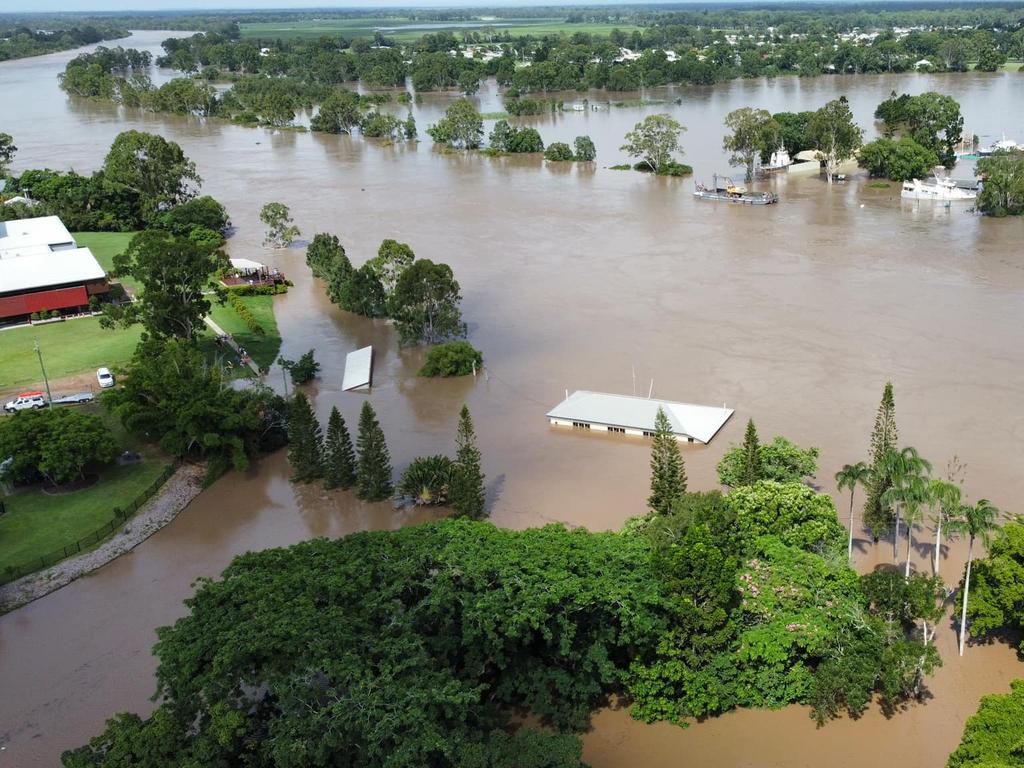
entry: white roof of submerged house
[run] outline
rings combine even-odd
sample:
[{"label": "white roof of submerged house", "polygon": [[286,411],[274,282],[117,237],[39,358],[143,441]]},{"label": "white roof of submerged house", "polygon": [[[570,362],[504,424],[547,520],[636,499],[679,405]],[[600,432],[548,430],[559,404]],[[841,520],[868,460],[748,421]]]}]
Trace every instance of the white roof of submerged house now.
[{"label": "white roof of submerged house", "polygon": [[593,423],[651,431],[655,430],[655,420],[659,407],[664,410],[675,434],[691,438],[707,444],[734,413],[733,409],[630,396],[587,391],[576,391],[547,414],[548,418]]},{"label": "white roof of submerged house", "polygon": [[370,386],[372,375],[372,345],[347,353],[342,386],[342,390],[346,391]]},{"label": "white roof of submerged house", "polygon": [[22,255],[21,251],[27,248],[47,247],[52,251],[76,248],[76,243],[57,215],[0,222],[0,258]]},{"label": "white roof of submerged house", "polygon": [[36,249],[30,249],[32,253],[16,257],[0,257],[0,293],[5,293],[66,284],[97,281],[105,279],[105,272],[88,248],[38,252]]}]

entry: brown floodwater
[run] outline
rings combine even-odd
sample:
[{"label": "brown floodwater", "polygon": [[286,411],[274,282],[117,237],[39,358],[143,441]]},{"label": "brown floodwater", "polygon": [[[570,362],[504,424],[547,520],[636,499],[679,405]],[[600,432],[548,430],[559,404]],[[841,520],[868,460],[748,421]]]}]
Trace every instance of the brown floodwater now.
[{"label": "brown floodwater", "polygon": [[[237,229],[229,251],[279,266],[296,284],[275,303],[286,358],[313,348],[324,369],[312,392],[321,418],[336,404],[352,424],[365,396],[339,391],[345,352],[368,343],[376,348],[373,402],[399,471],[416,455],[451,450],[458,409],[468,402],[476,421],[495,524],[518,528],[558,521],[603,530],[644,511],[649,446],[643,440],[574,434],[549,427],[543,414],[573,388],[631,393],[634,381],[663,398],[733,406],[737,414],[709,448],[685,448],[691,488],[715,488],[714,465],[752,416],[764,437],[780,433],[821,449],[819,484],[833,493],[832,475],[842,464],[864,458],[878,397],[887,378],[894,382],[901,437],[942,468],[955,453],[968,465],[965,493],[1017,512],[1024,489],[1021,443],[1024,433],[1024,221],[980,219],[960,208],[900,202],[897,187],[870,190],[861,178],[830,188],[817,179],[777,178],[782,204],[758,210],[694,201],[691,181],[612,171],[623,136],[644,114],[667,110],[689,127],[683,146],[699,180],[728,169],[721,147],[722,116],[740,105],[799,111],[844,93],[870,134],[872,108],[891,91],[940,90],[961,100],[968,129],[991,140],[1004,133],[1024,141],[1024,75],[971,73],[742,81],[709,88],[656,89],[644,95],[667,103],[535,118],[546,142],[592,135],[600,161],[593,167],[435,152],[429,141],[391,148],[356,138],[280,132],[140,112],[65,97],[55,78],[72,53],[0,64],[0,96],[5,108],[0,125],[20,147],[14,169],[45,166],[87,172],[97,168],[116,133],[129,128],[157,132],[181,144],[204,178],[204,190],[225,202]],[[154,687],[153,630],[178,618],[196,577],[217,575],[237,553],[364,529],[392,528],[430,518],[429,513],[359,503],[349,495],[290,485],[282,454],[261,460],[248,474],[226,476],[132,554],[0,620],[0,766],[54,766],[62,750],[83,743],[117,710],[148,711]],[[943,625],[937,639],[947,663],[929,683],[932,698],[887,721],[876,711],[817,730],[804,708],[739,712],[684,728],[636,723],[621,709],[599,712],[585,740],[585,759],[598,768],[637,766],[941,765],[982,694],[1004,690],[1024,669],[1007,645],[970,647],[963,660],[955,656],[953,630]],[[258,209],[272,199],[288,204],[305,237],[322,230],[338,233],[357,266],[387,237],[409,242],[419,256],[451,263],[461,284],[471,341],[484,352],[488,370],[476,379],[437,381],[415,378],[423,351],[399,349],[391,327],[340,312],[307,273],[301,248],[275,252],[262,248]],[[858,540],[857,563],[864,571],[891,562],[891,548]],[[432,94],[413,107],[421,133],[452,97]],[[964,546],[954,542],[941,565],[951,583],[962,566]],[[493,82],[478,96],[482,110],[500,109]],[[131,42],[153,50],[168,33],[145,32]],[[915,565],[927,569],[928,531],[921,531]]]}]

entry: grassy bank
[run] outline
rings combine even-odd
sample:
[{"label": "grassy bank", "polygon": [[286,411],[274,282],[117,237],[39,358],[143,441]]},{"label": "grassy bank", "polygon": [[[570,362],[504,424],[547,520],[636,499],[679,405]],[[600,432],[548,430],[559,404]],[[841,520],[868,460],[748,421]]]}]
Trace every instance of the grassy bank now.
[{"label": "grassy bank", "polygon": [[88,488],[65,494],[51,495],[37,489],[22,492],[4,499],[7,511],[0,519],[0,573],[8,565],[16,566],[50,554],[90,534],[111,520],[114,506],[129,504],[154,482],[167,465],[166,461],[153,458],[133,465],[111,467],[102,472],[99,482]]},{"label": "grassy bank", "polygon": [[[251,331],[229,302],[223,305],[214,304],[211,314],[212,320],[226,332],[232,335],[237,343],[242,346],[260,367],[268,367],[276,361],[281,347],[281,338],[273,309],[273,296],[251,296],[240,299],[264,330],[265,334],[258,334]],[[212,335],[205,343],[213,347]]]},{"label": "grassy bank", "polygon": [[[129,243],[136,233],[132,232],[123,233],[119,232],[81,232],[72,234],[79,246],[89,248],[103,269],[108,273],[112,271],[114,257],[126,250]],[[136,292],[137,284],[131,277],[117,280],[132,292]]]},{"label": "grassy bank", "polygon": [[141,329],[137,327],[125,330],[106,330],[101,328],[97,316],[67,320],[63,322],[37,326],[21,327],[0,331],[0,390],[15,387],[43,387],[43,382],[38,358],[34,349],[34,343],[38,340],[49,379],[55,379],[95,369],[101,366],[109,367],[123,364],[129,360],[138,341]]}]

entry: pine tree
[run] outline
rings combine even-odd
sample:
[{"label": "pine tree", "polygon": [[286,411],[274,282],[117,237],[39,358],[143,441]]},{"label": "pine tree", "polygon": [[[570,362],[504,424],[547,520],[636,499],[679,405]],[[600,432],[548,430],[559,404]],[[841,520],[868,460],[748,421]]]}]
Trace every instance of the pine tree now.
[{"label": "pine tree", "polygon": [[682,498],[686,491],[687,481],[684,462],[680,452],[678,442],[672,430],[671,425],[663,409],[659,407],[655,422],[655,434],[652,442],[651,465],[651,494],[648,500],[648,505],[655,513],[664,515],[670,512],[675,501]]},{"label": "pine tree", "polygon": [[321,428],[317,419],[305,394],[298,391],[290,404],[288,425],[289,447],[288,456],[293,472],[291,479],[296,482],[308,482],[323,476],[323,445]]},{"label": "pine tree", "polygon": [[743,461],[742,470],[742,485],[752,485],[760,480],[763,476],[760,451],[759,440],[755,425],[752,419],[748,419],[742,450]]},{"label": "pine tree", "polygon": [[892,479],[884,464],[885,456],[897,447],[898,433],[895,417],[893,390],[891,382],[887,382],[884,388],[881,402],[878,409],[872,434],[869,455],[871,471],[864,511],[864,522],[870,529],[877,542],[878,537],[887,534],[892,526],[893,519],[892,510],[882,502],[882,497],[892,485]]},{"label": "pine tree", "polygon": [[356,461],[351,439],[344,420],[337,408],[333,406],[329,419],[326,435],[323,464],[324,484],[327,489],[336,488],[348,489],[356,483]]},{"label": "pine tree", "polygon": [[451,490],[451,503],[458,516],[481,520],[486,514],[484,480],[484,475],[481,470],[481,456],[476,444],[475,431],[468,407],[463,404],[455,441],[457,450]]},{"label": "pine tree", "polygon": [[368,401],[364,401],[360,415],[357,440],[358,460],[357,483],[357,494],[360,499],[371,501],[380,501],[386,499],[392,491],[391,469],[390,458],[383,431],[379,424],[374,410]]}]

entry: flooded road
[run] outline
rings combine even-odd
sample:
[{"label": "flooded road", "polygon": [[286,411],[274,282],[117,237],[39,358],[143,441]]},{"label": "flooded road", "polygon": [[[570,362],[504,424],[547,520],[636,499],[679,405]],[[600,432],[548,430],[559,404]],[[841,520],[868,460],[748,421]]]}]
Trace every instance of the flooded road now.
[{"label": "flooded road", "polygon": [[[669,103],[536,118],[545,143],[589,133],[599,152],[595,167],[436,152],[425,135],[421,144],[385,147],[354,137],[278,132],[138,112],[65,97],[55,77],[72,53],[0,64],[0,96],[19,107],[0,118],[20,149],[13,168],[46,167],[94,171],[119,130],[155,131],[181,144],[204,178],[204,191],[224,202],[237,229],[229,251],[280,267],[296,286],[275,301],[285,358],[314,349],[323,369],[312,393],[321,419],[336,404],[353,425],[364,396],[339,392],[344,355],[356,346],[375,345],[374,402],[398,472],[415,456],[451,450],[459,407],[468,402],[476,422],[495,524],[519,528],[557,521],[604,530],[644,510],[650,448],[645,441],[557,431],[543,417],[569,388],[632,392],[632,372],[660,398],[734,406],[738,413],[709,448],[685,448],[691,489],[715,488],[715,464],[753,416],[764,439],[779,433],[822,450],[818,482],[829,492],[838,467],[865,457],[875,410],[886,378],[894,382],[901,441],[916,447],[940,469],[956,453],[967,465],[966,494],[1018,512],[1024,491],[1021,446],[1024,435],[1024,221],[978,219],[962,209],[900,202],[897,187],[870,189],[859,180],[829,188],[817,179],[777,179],[781,205],[753,210],[693,200],[691,181],[612,171],[623,136],[644,114],[667,110],[690,128],[682,141],[698,180],[727,169],[721,146],[722,116],[741,105],[796,111],[847,94],[859,122],[871,131],[871,112],[891,91],[944,91],[961,101],[968,131],[1024,139],[1024,74],[758,79],[703,89],[660,89],[646,95]],[[0,767],[54,766],[61,750],[84,743],[117,710],[149,711],[152,687],[154,629],[177,618],[197,576],[215,576],[237,553],[369,528],[393,528],[426,518],[288,483],[284,455],[276,455],[204,492],[180,517],[125,558],[0,620]],[[597,768],[634,766],[934,766],[943,763],[982,693],[1004,690],[1024,669],[1006,646],[969,648],[964,660],[955,656],[952,631],[944,626],[937,637],[946,663],[930,683],[934,698],[888,721],[873,710],[859,722],[841,721],[818,731],[804,709],[740,712],[684,729],[638,724],[621,711],[599,712],[585,741],[585,759]],[[417,379],[422,350],[400,350],[390,327],[335,310],[308,274],[301,250],[264,250],[258,209],[272,199],[288,204],[305,238],[322,230],[338,234],[356,266],[373,255],[384,237],[408,242],[419,256],[450,263],[462,287],[471,341],[486,355],[487,375],[455,381]],[[421,135],[451,99],[434,94],[413,107]],[[890,548],[865,544],[856,551],[862,570],[889,562]],[[941,568],[951,583],[961,567],[964,547],[955,543]],[[168,33],[145,32],[129,44],[154,49]],[[492,82],[480,95],[481,110],[501,109]],[[921,547],[919,568],[932,550]]]}]

